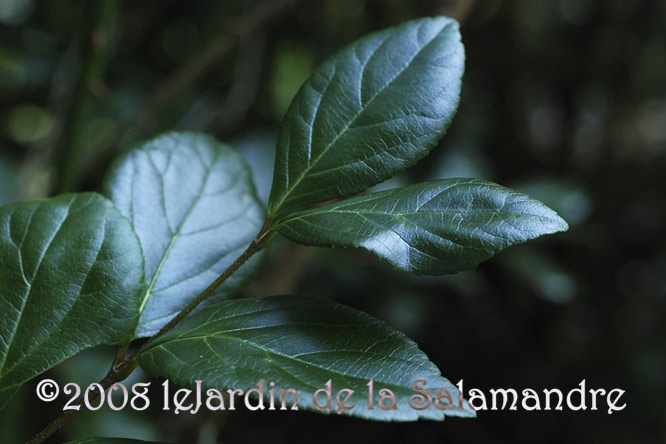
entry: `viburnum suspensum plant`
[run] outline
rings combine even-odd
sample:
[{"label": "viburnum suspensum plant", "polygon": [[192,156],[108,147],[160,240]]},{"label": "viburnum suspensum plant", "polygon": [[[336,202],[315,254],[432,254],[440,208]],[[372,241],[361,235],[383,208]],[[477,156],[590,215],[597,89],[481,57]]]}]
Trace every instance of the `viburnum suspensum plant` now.
[{"label": "viburnum suspensum plant", "polygon": [[[456,21],[441,17],[416,20],[365,37],[336,54],[317,69],[293,100],[279,131],[272,191],[266,207],[256,197],[247,165],[234,149],[200,132],[174,132],[161,135],[127,152],[110,168],[101,194],[88,192],[10,204],[0,210],[0,408],[4,408],[21,385],[85,349],[101,345],[117,345],[120,352],[100,385],[105,389],[126,378],[136,367],[184,386],[208,389],[256,389],[259,382],[296,390],[298,408],[319,410],[311,398],[316,390],[326,385],[363,391],[371,380],[376,390],[387,389],[395,396],[396,408],[343,408],[344,414],[382,421],[442,420],[447,416],[475,416],[465,401],[458,401],[458,390],[410,339],[370,315],[328,300],[293,295],[236,300],[260,263],[254,257],[278,234],[303,245],[363,248],[409,274],[439,275],[469,269],[511,245],[567,229],[567,224],[553,211],[534,199],[493,183],[472,179],[441,180],[367,194],[363,192],[410,166],[428,154],[446,132],[458,106],[465,56]],[[449,408],[408,408],[414,380],[424,380],[434,399],[442,388],[452,396]],[[77,412],[70,410],[32,440],[42,442]],[[84,442],[111,442],[98,437]]]}]

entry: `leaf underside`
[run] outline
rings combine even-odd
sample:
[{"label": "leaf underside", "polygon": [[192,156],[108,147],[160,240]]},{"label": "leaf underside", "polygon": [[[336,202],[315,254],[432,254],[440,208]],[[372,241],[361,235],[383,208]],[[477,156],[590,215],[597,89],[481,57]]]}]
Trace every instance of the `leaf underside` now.
[{"label": "leaf underside", "polygon": [[[311,396],[331,379],[334,406],[336,392],[344,388],[352,389],[355,393],[347,404],[356,403],[356,407],[344,414],[381,421],[411,421],[419,418],[441,420],[446,416],[475,416],[464,401],[458,410],[458,389],[445,378],[413,341],[382,322],[354,309],[326,300],[305,297],[277,296],[268,298],[225,301],[211,306],[187,318],[174,329],[158,339],[138,355],[139,364],[149,372],[186,386],[194,386],[196,380],[203,380],[203,386],[221,391],[239,388],[245,391],[254,388],[263,380],[265,396],[271,387],[270,382],[275,382],[275,394],[280,389],[294,388],[299,394],[298,409],[314,409]],[[441,411],[433,407],[419,412],[408,405],[409,397],[418,393],[411,386],[418,379],[427,380],[427,389],[444,388],[452,395],[456,409]],[[387,388],[396,395],[398,410],[368,409],[367,383],[372,380],[376,398],[381,388]],[[320,395],[320,406],[325,404],[324,396]],[[280,408],[280,401],[276,399],[276,408]]]},{"label": "leaf underside", "polygon": [[[112,169],[105,182],[106,193],[125,216],[131,220],[138,235],[145,254],[146,290],[142,297],[140,309],[141,315],[136,337],[147,337],[154,334],[220,275],[237,257],[259,231],[264,219],[264,209],[257,200],[247,166],[239,154],[233,149],[204,134],[185,132],[173,132],[158,137],[129,152]],[[254,268],[254,260],[238,271],[216,291],[207,303],[225,298],[241,290]]]},{"label": "leaf underside", "polygon": [[334,198],[355,194],[389,178],[426,155],[444,134],[457,109],[464,63],[464,52],[456,21],[445,17],[419,19],[370,35],[352,44],[320,66],[306,82],[293,101],[282,123],[278,138],[274,179],[269,204],[269,216],[277,218],[296,209]]},{"label": "leaf underside", "polygon": [[139,293],[143,283],[143,259],[139,243],[129,221],[120,214],[107,199],[93,193],[65,195],[49,199],[17,203],[0,208],[0,407],[4,406],[12,394],[25,382],[86,348],[104,344],[124,344],[130,341],[138,320]]},{"label": "leaf underside", "polygon": [[489,182],[475,179],[449,179],[422,183],[403,188],[359,196],[326,206],[293,214],[277,224],[276,229],[291,240],[303,244],[324,247],[363,247],[401,270],[414,274],[438,275],[470,269],[508,247],[543,235],[568,229],[566,222],[545,205],[525,195]]}]

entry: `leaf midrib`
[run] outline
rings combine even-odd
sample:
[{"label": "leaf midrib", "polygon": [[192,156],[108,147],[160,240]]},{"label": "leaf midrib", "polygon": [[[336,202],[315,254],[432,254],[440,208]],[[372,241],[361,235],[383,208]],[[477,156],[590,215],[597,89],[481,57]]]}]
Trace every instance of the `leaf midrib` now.
[{"label": "leaf midrib", "polygon": [[[361,106],[357,113],[348,121],[342,129],[335,137],[314,159],[301,173],[294,182],[288,181],[290,184],[287,188],[278,202],[270,211],[277,214],[277,210],[282,206],[289,196],[315,166],[329,151],[332,147],[349,129],[362,113],[368,109],[378,96],[379,96],[399,77],[400,77],[416,58],[442,34],[444,27],[416,52],[402,68],[368,100],[365,106]],[[311,133],[311,139],[307,150],[312,151],[312,134],[314,131],[314,124]],[[313,118],[313,125],[319,112],[318,107]],[[288,170],[284,173],[288,178],[289,172]],[[332,82],[328,81],[326,88]],[[365,70],[366,65],[361,69]],[[356,49],[357,44],[353,48]],[[367,59],[370,60],[372,56]]]},{"label": "leaf midrib", "polygon": [[[10,337],[11,339],[7,348],[4,356],[0,365],[1,370],[0,375],[6,375],[17,366],[17,362],[7,369],[4,366],[12,348],[15,343],[14,338],[25,313],[25,307],[32,292],[32,283],[36,275],[37,275],[45,257],[54,240],[57,236],[65,222],[69,216],[71,203],[75,199],[71,199],[69,203],[66,207],[66,212],[57,229],[56,229],[44,248],[41,257],[39,258],[31,279],[28,284],[27,292],[22,301],[21,308],[19,312],[19,316],[14,325],[14,329]],[[35,213],[39,210],[41,205],[36,207],[30,215],[29,224],[25,227],[24,234],[19,250],[21,249],[29,230],[28,229],[30,223],[31,223]],[[21,262],[21,267],[23,270],[23,265]]]},{"label": "leaf midrib", "polygon": [[[207,186],[213,170],[213,166],[218,162],[221,154],[219,150],[215,150],[214,157],[210,166],[206,168],[206,173],[201,183],[199,191],[174,232],[172,233],[170,241],[161,258],[157,268],[146,291],[143,296],[139,308],[139,314],[142,315],[148,302],[151,298],[153,290],[161,273],[163,267],[167,261],[170,253],[180,235],[181,231],[193,210],[203,197],[203,191]],[[165,188],[163,183],[162,188],[162,198],[165,194]],[[167,213],[166,205],[164,205],[165,218]],[[163,182],[165,173],[160,175]],[[149,160],[154,167],[152,160],[149,154]],[[203,159],[200,159],[205,166]],[[140,320],[139,325],[143,325]],[[157,170],[159,174],[161,172]]]},{"label": "leaf midrib", "polygon": [[[166,342],[152,348],[152,350],[156,350],[160,348],[166,352],[173,354],[166,346],[170,343],[174,344],[180,341],[199,340],[206,341],[213,339],[226,340],[236,342],[253,347],[265,353],[276,355],[280,357],[295,361],[303,365],[315,367],[321,370],[330,372],[346,378],[365,379],[361,377],[343,373],[339,370],[324,367],[316,363],[309,361],[275,350],[265,347],[253,341],[229,335],[220,332],[213,335],[200,335],[181,337],[175,340]],[[392,356],[364,350],[326,350],[320,352],[333,352],[367,354],[377,356],[383,359],[389,359],[409,365],[413,365],[413,359]],[[279,328],[284,326],[278,325],[271,326],[270,325],[250,329],[253,330],[271,328]],[[404,389],[406,388],[390,382],[378,381],[380,382]],[[208,346],[211,351],[218,354],[217,350],[210,346]],[[420,368],[425,370],[424,365],[419,365]],[[311,324],[303,324],[299,326],[308,326]],[[427,370],[432,373],[432,368]],[[150,350],[145,352],[149,354]],[[444,378],[440,375],[436,375],[442,378]]]},{"label": "leaf midrib", "polygon": [[529,213],[523,213],[499,210],[473,210],[469,211],[461,210],[431,210],[421,211],[417,210],[413,211],[389,212],[357,210],[359,211],[347,210],[345,211],[336,209],[336,210],[325,211],[307,212],[292,215],[280,222],[278,226],[294,220],[304,219],[313,216],[325,216],[331,214],[351,214],[359,216],[369,215],[394,217],[416,215],[423,215],[447,213],[452,213],[456,215],[465,215],[477,213],[483,214],[488,213],[500,214],[509,216],[526,216],[556,222],[558,219],[542,215],[537,215]]},{"label": "leaf midrib", "polygon": [[[4,374],[8,374],[29,357],[32,351],[44,344],[59,328],[66,320],[71,312],[82,297],[80,289],[67,311],[58,321],[52,329],[40,340],[27,349],[21,358],[14,362]],[[67,212],[60,225],[51,239],[45,250],[33,275],[33,280],[37,275],[45,257],[54,240],[58,235],[70,214],[72,205],[75,199],[73,197],[66,208]],[[105,239],[104,236],[100,242],[100,247],[97,249],[95,259],[90,262],[90,266],[87,271],[86,276],[82,281],[82,288],[86,281],[93,266],[96,261]],[[103,216],[101,231],[106,234],[106,228],[107,218]],[[91,344],[89,343],[79,345],[79,350]],[[91,201],[88,200],[83,207],[90,205]],[[26,303],[30,294],[26,298]]]}]

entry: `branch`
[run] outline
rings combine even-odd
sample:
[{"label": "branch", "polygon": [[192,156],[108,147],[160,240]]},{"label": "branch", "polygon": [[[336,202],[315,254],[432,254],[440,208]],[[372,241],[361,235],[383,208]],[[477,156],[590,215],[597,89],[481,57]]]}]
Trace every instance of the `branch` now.
[{"label": "branch", "polygon": [[238,55],[231,86],[223,100],[215,118],[210,127],[216,134],[225,134],[230,132],[242,122],[247,112],[255,101],[259,87],[263,65],[262,61],[266,44],[266,35],[262,32],[256,32],[242,37],[239,41]]},{"label": "branch", "polygon": [[288,7],[300,0],[269,0],[261,3],[246,14],[235,20],[228,31],[224,32],[215,39],[195,58],[158,84],[150,96],[134,114],[120,123],[114,133],[107,138],[105,143],[86,161],[82,173],[94,174],[100,165],[108,165],[115,156],[120,147],[124,145],[128,134],[147,125],[155,116],[163,106],[175,98],[204,75],[222,59],[230,53],[238,39],[256,32],[274,19]]},{"label": "branch", "polygon": [[[128,346],[121,347],[108,373],[99,383],[104,391],[114,384],[127,378],[134,370],[138,364],[136,357],[142,350],[156,339],[172,329],[206,299],[236,271],[255,254],[266,246],[276,233],[267,222],[259,233],[242,254],[213,282],[184,308],[157,333],[145,342],[131,355],[127,356]],[[41,431],[29,440],[26,444],[38,444],[42,443],[74,418],[78,412],[86,408],[81,402],[78,410],[68,410],[54,420]],[[90,400],[94,400],[98,395],[98,391],[95,391]]]},{"label": "branch", "polygon": [[55,152],[56,158],[57,175],[55,187],[55,193],[77,191],[80,163],[84,146],[81,140],[81,132],[85,126],[91,94],[95,95],[100,89],[100,80],[108,62],[110,45],[109,46],[110,37],[115,26],[119,4],[119,0],[105,0],[95,4],[95,17],[90,28],[90,32],[86,34],[88,39],[87,44],[83,50],[87,55],[79,79],[77,83],[67,119]]}]

